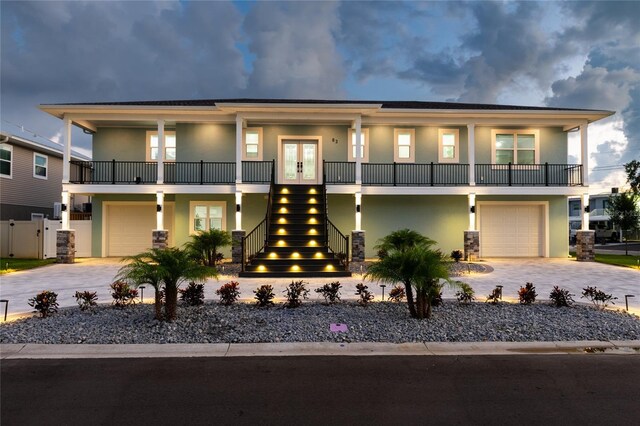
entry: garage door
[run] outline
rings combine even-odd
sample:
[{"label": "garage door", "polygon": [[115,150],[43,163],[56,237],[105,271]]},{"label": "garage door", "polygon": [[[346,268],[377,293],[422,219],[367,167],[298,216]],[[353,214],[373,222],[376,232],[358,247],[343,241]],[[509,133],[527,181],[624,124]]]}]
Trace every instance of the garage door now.
[{"label": "garage door", "polygon": [[544,256],[544,217],[542,205],[504,205],[481,205],[479,211],[480,253],[481,257],[535,257]]},{"label": "garage door", "polygon": [[[156,228],[156,214],[155,203],[133,204],[124,205],[114,204],[109,204],[107,208],[106,231],[107,238],[106,245],[107,256],[125,256],[134,255],[151,248],[152,230]],[[172,245],[173,237],[173,204],[164,204],[164,220],[165,226],[169,231],[169,244]]]}]

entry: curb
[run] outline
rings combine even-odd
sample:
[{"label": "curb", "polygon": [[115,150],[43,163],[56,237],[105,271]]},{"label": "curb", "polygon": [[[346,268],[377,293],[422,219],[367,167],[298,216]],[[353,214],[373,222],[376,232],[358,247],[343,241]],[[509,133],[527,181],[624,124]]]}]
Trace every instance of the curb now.
[{"label": "curb", "polygon": [[182,358],[205,357],[341,356],[440,356],[515,355],[560,355],[604,353],[626,355],[640,355],[640,340],[620,341],[607,341],[521,342],[435,342],[394,344],[388,343],[336,343],[328,342],[306,343],[229,343],[207,344],[87,344],[0,344],[0,356],[1,360],[20,359],[97,359],[120,358]]}]

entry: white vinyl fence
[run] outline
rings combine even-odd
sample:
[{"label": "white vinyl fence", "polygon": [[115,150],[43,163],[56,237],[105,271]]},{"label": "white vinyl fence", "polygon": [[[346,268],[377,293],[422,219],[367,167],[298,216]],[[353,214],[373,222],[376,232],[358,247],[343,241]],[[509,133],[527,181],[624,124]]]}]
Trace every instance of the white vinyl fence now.
[{"label": "white vinyl fence", "polygon": [[[44,219],[36,221],[0,221],[0,258],[56,258],[56,230],[61,228],[61,221]],[[76,257],[91,257],[91,220],[71,220],[70,228],[75,230]]]}]

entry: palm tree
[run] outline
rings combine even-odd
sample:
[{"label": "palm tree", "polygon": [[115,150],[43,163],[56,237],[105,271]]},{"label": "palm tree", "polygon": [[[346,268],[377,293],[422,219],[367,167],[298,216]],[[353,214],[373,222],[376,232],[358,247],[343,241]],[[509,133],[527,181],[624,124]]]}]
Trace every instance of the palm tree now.
[{"label": "palm tree", "polygon": [[232,239],[228,232],[216,229],[210,229],[191,236],[191,240],[185,244],[185,248],[192,257],[206,266],[215,267],[219,249],[232,244]]},{"label": "palm tree", "polygon": [[140,254],[123,258],[123,262],[130,262],[119,269],[116,279],[121,279],[131,283],[137,287],[145,284],[152,286],[155,290],[155,319],[160,321],[163,319],[162,308],[162,299],[163,283],[159,273],[159,268],[149,260],[148,253],[145,252]]},{"label": "palm tree", "polygon": [[171,321],[176,319],[178,288],[183,282],[192,281],[200,282],[204,281],[209,277],[217,277],[217,270],[198,264],[186,250],[171,247],[162,249],[153,249],[135,256],[135,260],[122,268],[119,274],[132,280],[132,281],[145,279],[149,283],[162,283],[165,293],[165,312],[164,319]]}]

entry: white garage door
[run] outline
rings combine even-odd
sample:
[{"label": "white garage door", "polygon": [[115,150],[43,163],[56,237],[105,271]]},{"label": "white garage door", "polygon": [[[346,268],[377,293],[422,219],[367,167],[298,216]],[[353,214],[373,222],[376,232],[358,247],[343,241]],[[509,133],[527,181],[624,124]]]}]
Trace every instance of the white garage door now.
[{"label": "white garage door", "polygon": [[[145,203],[120,205],[115,203],[107,205],[106,214],[106,233],[107,237],[106,246],[106,256],[125,256],[134,255],[151,248],[152,236],[152,230],[156,228],[156,211],[155,204]],[[164,204],[164,227],[169,230],[169,244],[172,245],[173,237],[173,204]]]},{"label": "white garage door", "polygon": [[480,253],[481,257],[535,257],[544,256],[544,211],[542,205],[481,205],[479,211]]}]

